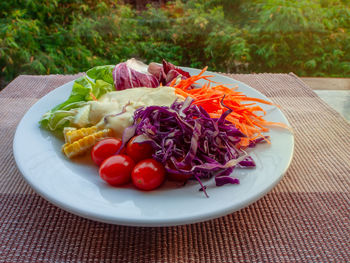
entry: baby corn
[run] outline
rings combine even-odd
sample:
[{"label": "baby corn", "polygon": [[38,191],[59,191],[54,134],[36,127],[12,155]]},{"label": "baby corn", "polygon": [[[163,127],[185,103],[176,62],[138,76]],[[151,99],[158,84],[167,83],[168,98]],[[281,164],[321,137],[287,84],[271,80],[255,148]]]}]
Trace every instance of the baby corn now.
[{"label": "baby corn", "polygon": [[[93,133],[80,138],[71,143],[67,143],[62,146],[62,150],[65,155],[69,158],[73,158],[74,157],[83,154],[96,144],[97,141],[104,138],[111,137],[113,136],[113,131],[110,129],[102,129],[104,130],[97,131]],[[78,129],[80,130],[71,131],[73,132],[77,132],[82,129]],[[85,131],[80,132],[84,134]],[[81,128],[84,129],[90,129],[88,128]]]},{"label": "baby corn", "polygon": [[83,138],[96,132],[97,132],[98,128],[96,126],[92,126],[92,127],[78,129],[69,127],[70,128],[65,128],[63,132],[64,134],[65,142],[69,144],[70,144]]}]

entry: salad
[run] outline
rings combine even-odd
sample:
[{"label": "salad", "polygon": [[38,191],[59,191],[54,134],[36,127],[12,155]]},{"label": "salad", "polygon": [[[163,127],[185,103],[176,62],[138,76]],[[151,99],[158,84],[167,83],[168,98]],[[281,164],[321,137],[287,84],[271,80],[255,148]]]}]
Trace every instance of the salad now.
[{"label": "salad", "polygon": [[[135,59],[129,59],[128,61],[114,65],[98,66],[87,71],[85,76],[75,80],[71,93],[67,100],[56,106],[42,116],[40,123],[41,127],[62,136],[65,142],[62,147],[62,153],[71,158],[90,152],[92,161],[99,167],[99,176],[114,187],[132,182],[139,190],[152,190],[160,187],[165,180],[173,180],[185,183],[189,180],[197,180],[200,185],[200,190],[207,196],[206,187],[202,180],[214,177],[217,186],[228,184],[238,184],[239,180],[233,176],[236,168],[255,168],[255,162],[247,152],[257,144],[264,142],[270,143],[270,139],[263,134],[273,125],[287,128],[285,124],[265,121],[263,117],[266,113],[256,102],[273,105],[271,102],[249,97],[234,89],[213,81],[212,76],[204,75],[206,68],[193,77],[187,72],[164,60],[162,64],[152,63],[147,65]],[[198,84],[199,80],[204,81],[203,85]]]}]

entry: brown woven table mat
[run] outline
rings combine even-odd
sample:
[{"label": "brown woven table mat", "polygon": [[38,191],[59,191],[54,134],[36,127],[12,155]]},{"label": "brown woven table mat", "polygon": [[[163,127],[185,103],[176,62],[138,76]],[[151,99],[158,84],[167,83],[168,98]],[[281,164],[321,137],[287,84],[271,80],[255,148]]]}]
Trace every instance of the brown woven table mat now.
[{"label": "brown woven table mat", "polygon": [[40,98],[53,89],[77,77],[53,75],[47,76],[20,76],[8,85],[0,94],[0,262],[204,262],[350,262],[350,202],[350,125],[336,112],[327,105],[294,74],[250,74],[248,75],[231,75],[235,79],[245,82],[265,94],[282,107],[295,132],[295,154],[291,165],[283,180],[267,195],[249,207],[224,217],[198,224],[173,227],[151,228],[129,227],[99,223],[75,216],[52,205],[40,197],[25,183],[16,167],[12,153],[12,141],[17,124],[28,109]]}]

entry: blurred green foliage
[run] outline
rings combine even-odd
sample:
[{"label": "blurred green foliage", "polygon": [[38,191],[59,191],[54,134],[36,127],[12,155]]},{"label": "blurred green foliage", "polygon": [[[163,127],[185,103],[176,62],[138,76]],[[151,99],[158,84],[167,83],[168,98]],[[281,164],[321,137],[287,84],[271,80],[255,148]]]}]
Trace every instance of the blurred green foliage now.
[{"label": "blurred green foliage", "polygon": [[84,71],[96,65],[115,64],[134,56],[146,62],[159,61],[163,58],[179,65],[201,68],[207,65],[211,70],[227,72],[288,72],[292,71],[301,76],[335,76],[350,77],[350,2],[345,0],[302,0],[298,1],[286,0],[193,0],[170,2],[160,7],[153,7],[149,4],[146,9],[138,10],[119,1],[113,0],[9,0],[0,2],[0,81],[4,84],[20,74],[43,74],[74,73]]}]

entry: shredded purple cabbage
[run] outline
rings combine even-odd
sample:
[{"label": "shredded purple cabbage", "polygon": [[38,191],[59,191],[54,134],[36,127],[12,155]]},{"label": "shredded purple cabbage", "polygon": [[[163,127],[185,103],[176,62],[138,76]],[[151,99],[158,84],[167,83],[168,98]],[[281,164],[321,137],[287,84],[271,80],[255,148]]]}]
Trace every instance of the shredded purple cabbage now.
[{"label": "shredded purple cabbage", "polygon": [[260,137],[254,140],[250,141],[249,145],[248,146],[249,148],[253,148],[257,145],[256,144],[260,143],[267,142],[267,140],[271,137],[267,136],[263,136],[265,137]]},{"label": "shredded purple cabbage", "polygon": [[235,167],[256,167],[253,160],[245,151],[237,149],[236,145],[244,135],[230,122],[224,119],[232,110],[225,111],[219,119],[211,118],[207,112],[200,106],[193,104],[193,99],[187,98],[184,102],[175,101],[170,107],[160,106],[150,106],[141,108],[135,111],[134,116],[134,124],[125,130],[123,136],[123,145],[125,145],[131,137],[137,136],[135,141],[141,143],[150,143],[153,147],[155,151],[153,158],[158,161],[164,164],[166,171],[173,174],[187,174],[198,180],[201,185],[201,190],[206,194],[200,179],[207,178],[215,176],[216,185],[219,186],[226,184],[238,184],[239,180],[230,176]]}]

